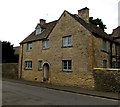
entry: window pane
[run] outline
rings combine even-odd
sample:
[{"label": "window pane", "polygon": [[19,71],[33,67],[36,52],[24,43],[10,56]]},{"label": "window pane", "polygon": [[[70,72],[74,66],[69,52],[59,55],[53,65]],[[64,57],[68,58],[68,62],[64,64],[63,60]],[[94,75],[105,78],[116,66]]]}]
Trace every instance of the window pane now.
[{"label": "window pane", "polygon": [[32,48],[32,43],[28,43],[27,46],[27,50],[31,50]]},{"label": "window pane", "polygon": [[42,41],[42,48],[44,49],[49,48],[49,40],[46,40]]},{"label": "window pane", "polygon": [[116,46],[116,54],[119,55],[120,53],[120,47],[118,46]]},{"label": "window pane", "polygon": [[31,69],[32,67],[32,61],[25,61],[25,69]]},{"label": "window pane", "polygon": [[69,59],[68,64],[68,69],[71,70],[71,61]]},{"label": "window pane", "polygon": [[46,40],[46,48],[49,48],[49,42],[50,41]]},{"label": "window pane", "polygon": [[63,70],[67,70],[70,71],[72,69],[71,64],[72,66],[71,61],[72,60],[65,60],[61,61],[63,62]]},{"label": "window pane", "polygon": [[107,68],[107,60],[103,60],[103,68]]},{"label": "window pane", "polygon": [[68,37],[68,45],[71,46],[71,37],[72,36]]},{"label": "window pane", "polygon": [[38,65],[38,69],[42,69],[42,61],[39,61]]},{"label": "window pane", "polygon": [[67,46],[67,38],[65,36],[63,39],[63,46]]},{"label": "window pane", "polygon": [[67,61],[63,61],[63,69],[67,69]]},{"label": "window pane", "polygon": [[30,68],[32,68],[32,62],[30,60]]},{"label": "window pane", "polygon": [[67,66],[65,66],[62,68],[67,70]]},{"label": "window pane", "polygon": [[25,69],[27,67],[27,63],[25,61]]},{"label": "window pane", "polygon": [[45,46],[45,41],[42,41],[42,47],[44,50]]},{"label": "window pane", "polygon": [[118,68],[120,68],[120,62],[118,62]]},{"label": "window pane", "polygon": [[71,46],[72,44],[71,36],[67,36],[69,37],[63,37],[63,46]]},{"label": "window pane", "polygon": [[107,47],[106,40],[103,40],[102,47],[103,50],[106,51],[107,51]]},{"label": "window pane", "polygon": [[40,34],[41,32],[41,28],[37,28],[36,31],[36,35]]}]

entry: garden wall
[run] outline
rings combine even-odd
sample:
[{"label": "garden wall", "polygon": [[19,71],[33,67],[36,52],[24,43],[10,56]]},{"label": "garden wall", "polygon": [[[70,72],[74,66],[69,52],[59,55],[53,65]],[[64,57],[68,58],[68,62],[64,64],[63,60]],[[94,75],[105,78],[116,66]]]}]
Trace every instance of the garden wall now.
[{"label": "garden wall", "polygon": [[3,63],[2,66],[2,77],[14,79],[18,79],[18,63]]},{"label": "garden wall", "polygon": [[120,92],[120,69],[108,69],[100,68],[96,68],[93,70],[93,74],[95,82],[95,89],[98,90],[107,91]]}]

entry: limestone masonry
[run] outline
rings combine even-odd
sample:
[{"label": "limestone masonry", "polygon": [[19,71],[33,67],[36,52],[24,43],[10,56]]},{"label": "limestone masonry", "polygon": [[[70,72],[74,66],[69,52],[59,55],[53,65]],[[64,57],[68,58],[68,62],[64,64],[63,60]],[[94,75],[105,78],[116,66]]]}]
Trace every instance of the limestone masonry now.
[{"label": "limestone masonry", "polygon": [[40,23],[38,23],[34,31],[26,38],[20,43],[19,69],[19,78],[26,80],[42,82],[44,82],[61,85],[75,86],[84,88],[88,88],[93,89],[95,83],[93,75],[93,68],[120,68],[120,57],[118,53],[120,53],[120,42],[118,39],[114,39],[112,33],[110,36],[98,27],[94,25],[89,22],[89,10],[87,7],[80,10],[78,10],[78,14],[72,14],[67,11],[63,12],[59,19],[52,22],[46,23],[47,22],[43,19],[40,20]]}]

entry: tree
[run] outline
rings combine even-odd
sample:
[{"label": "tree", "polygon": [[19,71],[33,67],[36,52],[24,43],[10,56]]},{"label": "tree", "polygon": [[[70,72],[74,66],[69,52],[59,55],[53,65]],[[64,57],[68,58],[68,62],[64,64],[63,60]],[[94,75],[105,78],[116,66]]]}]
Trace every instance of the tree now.
[{"label": "tree", "polygon": [[12,46],[10,42],[3,41],[2,44],[2,62],[5,63],[13,63],[11,62],[15,63],[13,62],[18,62],[18,55],[17,57],[14,53],[13,44]]},{"label": "tree", "polygon": [[106,29],[107,29],[106,25],[104,24],[103,23],[101,19],[97,18],[98,19],[93,19],[93,17],[90,17],[89,20],[91,23],[99,27],[104,31]]}]

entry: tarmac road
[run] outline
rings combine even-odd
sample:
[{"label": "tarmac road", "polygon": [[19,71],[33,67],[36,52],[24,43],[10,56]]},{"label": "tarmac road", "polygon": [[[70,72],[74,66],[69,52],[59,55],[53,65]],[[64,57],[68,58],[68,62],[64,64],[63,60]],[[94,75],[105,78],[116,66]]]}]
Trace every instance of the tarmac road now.
[{"label": "tarmac road", "polygon": [[118,101],[116,100],[102,98],[90,96],[67,92],[56,90],[40,87],[34,86],[23,84],[6,81],[3,81],[3,89],[2,87],[3,92],[2,105],[118,105]]}]

